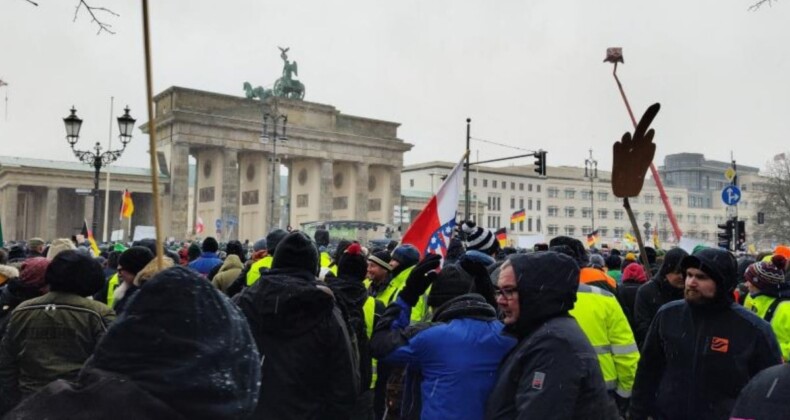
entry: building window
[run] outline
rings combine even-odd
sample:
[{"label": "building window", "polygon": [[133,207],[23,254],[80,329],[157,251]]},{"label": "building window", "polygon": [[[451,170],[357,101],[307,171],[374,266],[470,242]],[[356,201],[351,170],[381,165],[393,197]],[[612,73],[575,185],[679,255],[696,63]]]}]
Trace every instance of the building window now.
[{"label": "building window", "polygon": [[654,200],[654,196],[650,194],[646,194],[645,196],[644,194],[644,203],[647,204],[653,204]]},{"label": "building window", "polygon": [[584,207],[586,208],[582,208],[582,216],[580,217],[587,219],[592,217],[592,209],[590,208]]},{"label": "building window", "polygon": [[599,227],[599,233],[601,237],[608,237],[608,228],[606,227]]},{"label": "building window", "polygon": [[527,205],[527,210],[532,210],[532,200],[531,198],[527,200],[528,207]]},{"label": "building window", "polygon": [[[527,221],[527,229],[528,231],[532,231],[532,218],[528,218]],[[524,221],[520,222],[520,229],[523,233],[523,222]]]},{"label": "building window", "polygon": [[507,189],[507,182],[503,180],[501,183],[502,189],[505,190]]},{"label": "building window", "polygon": [[696,214],[689,214],[688,217],[688,222],[692,224],[696,224]]},{"label": "building window", "polygon": [[414,179],[410,179],[409,183],[410,185],[410,187],[414,187]]},{"label": "building window", "polygon": [[639,196],[635,196],[634,197],[630,197],[629,200],[631,204],[638,203]]},{"label": "building window", "polygon": [[524,200],[525,199],[521,198],[519,200],[519,209],[525,208],[524,207]]},{"label": "building window", "polygon": [[675,195],[672,199],[673,205],[677,206],[681,206],[682,204],[682,197],[676,196]]},{"label": "building window", "polygon": [[559,235],[558,234],[559,229],[557,225],[547,225],[548,235],[553,236]]},{"label": "building window", "polygon": [[617,228],[614,228],[614,237],[617,238],[622,238],[624,235],[624,229],[619,227],[615,227]]},{"label": "building window", "polygon": [[678,222],[682,222],[683,220],[683,215],[681,214],[676,214],[676,218]]},{"label": "building window", "polygon": [[473,178],[473,186],[476,187],[477,187],[477,178]]},{"label": "building window", "polygon": [[528,192],[532,192],[533,188],[532,184],[528,184]]},{"label": "building window", "polygon": [[709,224],[710,222],[710,216],[708,215],[702,215],[700,219],[702,224]]},{"label": "building window", "polygon": [[539,217],[536,221],[536,231],[540,232],[541,230],[541,221]]},{"label": "building window", "polygon": [[524,183],[519,183],[519,190],[522,191],[524,190]]},{"label": "building window", "polygon": [[539,185],[536,185],[536,190],[539,194],[541,191],[541,185],[537,184]]},{"label": "building window", "polygon": [[575,197],[575,190],[571,189],[566,189],[564,192],[565,198],[568,199],[574,199]]},{"label": "building window", "polygon": [[568,236],[574,236],[575,234],[575,226],[573,226],[567,225],[569,226],[565,226],[565,235]]},{"label": "building window", "polygon": [[607,219],[608,217],[608,210],[606,209],[599,209],[598,211],[598,215],[599,219]]},{"label": "building window", "polygon": [[575,216],[575,208],[571,207],[565,207],[564,210],[565,217],[572,218]]},{"label": "building window", "polygon": [[646,211],[644,215],[644,218],[646,222],[652,222],[654,217],[654,213],[650,211]]},{"label": "building window", "polygon": [[581,193],[581,199],[584,200],[590,200],[592,195],[592,191],[588,190],[582,190]]},{"label": "building window", "polygon": [[511,190],[515,190],[515,182],[511,182]]},{"label": "building window", "polygon": [[592,230],[590,226],[582,226],[581,229],[581,234],[584,235],[585,235],[591,232]]},{"label": "building window", "polygon": [[536,201],[536,210],[539,211],[541,210],[541,200],[539,199],[537,200]]},{"label": "building window", "polygon": [[511,210],[514,209],[515,209],[515,205],[516,199],[513,197],[511,197],[510,202],[510,206]]},{"label": "building window", "polygon": [[547,190],[548,192],[548,197],[551,198],[557,198],[558,196],[559,191],[558,188],[557,188],[552,187]]},{"label": "building window", "polygon": [[616,210],[612,213],[614,214],[614,219],[617,220],[622,220],[624,215],[624,211],[622,210]]},{"label": "building window", "polygon": [[493,180],[492,183],[492,188],[497,188],[498,184],[498,181],[497,180]]},{"label": "building window", "polygon": [[548,216],[551,217],[557,217],[558,215],[558,207],[554,206],[549,206],[548,209]]},{"label": "building window", "polygon": [[668,217],[666,213],[661,212],[660,214],[659,212],[659,220],[661,223],[665,223],[668,221]]},{"label": "building window", "polygon": [[515,231],[515,223],[511,223],[510,226],[510,231],[513,232]]},{"label": "building window", "polygon": [[483,187],[486,188],[488,187],[488,181],[487,179],[483,179]]},{"label": "building window", "polygon": [[608,192],[602,191],[600,191],[597,193],[598,197],[598,201],[602,201],[603,202],[608,200]]}]

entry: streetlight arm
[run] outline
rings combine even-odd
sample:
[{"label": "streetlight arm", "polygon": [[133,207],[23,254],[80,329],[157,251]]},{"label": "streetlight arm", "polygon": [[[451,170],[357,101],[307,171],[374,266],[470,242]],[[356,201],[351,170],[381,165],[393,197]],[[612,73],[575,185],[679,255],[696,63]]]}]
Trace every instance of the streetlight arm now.
[{"label": "streetlight arm", "polygon": [[121,156],[125,150],[125,144],[123,148],[115,150],[107,151],[101,154],[101,159],[104,166],[108,165],[118,160]]},{"label": "streetlight arm", "polygon": [[72,148],[75,156],[82,162],[87,164],[94,165],[97,157],[95,153],[88,151],[77,150]]}]

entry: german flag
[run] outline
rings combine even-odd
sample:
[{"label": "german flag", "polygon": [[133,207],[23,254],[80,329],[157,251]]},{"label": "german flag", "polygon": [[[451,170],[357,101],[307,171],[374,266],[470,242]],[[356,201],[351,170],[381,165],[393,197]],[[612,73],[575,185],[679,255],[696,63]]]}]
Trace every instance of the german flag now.
[{"label": "german flag", "polygon": [[96,257],[100,255],[100,250],[94,238],[92,231],[88,227],[87,221],[85,219],[84,221],[81,233],[83,237],[84,237],[88,240]]},{"label": "german flag", "polygon": [[599,230],[594,230],[594,231],[588,234],[587,235],[587,243],[588,247],[593,247],[597,241],[599,237]]},{"label": "german flag", "polygon": [[522,222],[525,221],[526,216],[525,209],[522,208],[512,214],[510,219],[510,223],[514,224],[518,222]]},{"label": "german flag", "polygon": [[507,229],[504,227],[499,229],[495,232],[495,236],[501,248],[503,248],[508,245],[507,244]]},{"label": "german flag", "polygon": [[131,218],[134,211],[134,204],[132,200],[131,194],[128,190],[124,190],[120,212],[120,219],[127,218]]}]

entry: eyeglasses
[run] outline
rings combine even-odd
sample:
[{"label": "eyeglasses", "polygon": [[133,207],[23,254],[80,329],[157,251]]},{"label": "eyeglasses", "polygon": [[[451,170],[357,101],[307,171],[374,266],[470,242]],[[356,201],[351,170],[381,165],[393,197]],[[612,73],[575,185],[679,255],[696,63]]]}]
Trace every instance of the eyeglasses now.
[{"label": "eyeglasses", "polygon": [[494,291],[495,298],[498,299],[501,297],[507,300],[513,299],[517,294],[519,289],[515,288],[499,288]]}]

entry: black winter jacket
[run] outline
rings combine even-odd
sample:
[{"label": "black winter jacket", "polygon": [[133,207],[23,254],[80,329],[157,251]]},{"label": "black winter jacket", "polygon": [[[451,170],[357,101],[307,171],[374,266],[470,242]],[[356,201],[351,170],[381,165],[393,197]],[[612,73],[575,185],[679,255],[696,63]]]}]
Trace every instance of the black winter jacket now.
[{"label": "black winter jacket", "polygon": [[672,301],[683,299],[683,288],[676,288],[666,281],[666,274],[676,270],[683,258],[688,255],[682,248],[673,248],[667,252],[662,265],[655,276],[648,282],[644,284],[638,289],[633,306],[633,322],[632,329],[634,333],[637,345],[641,348],[651,323],[659,309],[665,304]]},{"label": "black winter jacket", "polygon": [[261,361],[262,379],[260,399],[254,417],[262,419],[346,419],[354,406],[358,391],[358,375],[351,345],[345,323],[330,291],[326,286],[320,286],[314,275],[305,270],[275,269],[267,272],[264,278],[245,290],[238,297],[238,303],[248,321],[262,357]]},{"label": "black winter jacket", "polygon": [[567,313],[574,305],[579,279],[578,267],[571,257],[553,252],[540,252],[531,254],[512,256],[509,261],[513,266],[518,283],[520,313],[516,324],[506,325],[506,330],[518,337],[520,341],[500,366],[498,379],[488,401],[485,419],[617,419],[617,410],[607,393],[596,352],[574,318]]},{"label": "black winter jacket", "polygon": [[258,353],[248,326],[240,312],[224,295],[196,273],[184,267],[173,267],[156,275],[142,286],[130,302],[125,313],[114,322],[74,382],[60,380],[53,382],[23,402],[5,418],[13,419],[169,419],[247,419],[254,409],[257,401],[260,377]]},{"label": "black winter jacket", "polygon": [[617,300],[620,304],[632,330],[635,331],[636,323],[635,325],[634,308],[638,291],[644,283],[628,280],[622,282],[622,284],[618,286],[616,293]]},{"label": "black winter jacket", "polygon": [[731,418],[770,420],[780,420],[787,419],[790,414],[790,377],[790,364],[782,364],[765,369],[752,379],[742,391],[731,414]]},{"label": "black winter jacket", "polygon": [[660,309],[650,329],[642,350],[631,401],[631,415],[634,420],[646,419],[649,415],[658,420],[665,419],[727,419],[741,390],[751,378],[761,370],[781,362],[781,354],[775,337],[769,324],[739,305],[732,303],[725,305],[693,305],[680,300],[666,305]]}]

